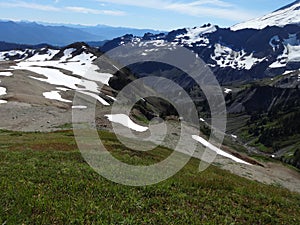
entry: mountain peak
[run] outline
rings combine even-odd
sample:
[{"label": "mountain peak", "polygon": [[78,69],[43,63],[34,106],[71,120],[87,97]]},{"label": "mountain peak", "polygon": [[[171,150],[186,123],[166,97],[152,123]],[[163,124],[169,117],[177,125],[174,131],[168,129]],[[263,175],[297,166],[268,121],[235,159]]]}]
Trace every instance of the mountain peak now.
[{"label": "mountain peak", "polygon": [[300,0],[298,0],[285,6],[271,13],[261,17],[242,23],[232,26],[230,29],[234,31],[245,29],[256,29],[258,30],[266,28],[268,26],[272,26],[283,27],[290,24],[300,24]]},{"label": "mountain peak", "polygon": [[[300,3],[300,0],[297,0],[293,2],[275,11],[273,12],[275,12],[289,8],[296,4]],[[300,8],[296,9],[299,10],[299,9]]]}]

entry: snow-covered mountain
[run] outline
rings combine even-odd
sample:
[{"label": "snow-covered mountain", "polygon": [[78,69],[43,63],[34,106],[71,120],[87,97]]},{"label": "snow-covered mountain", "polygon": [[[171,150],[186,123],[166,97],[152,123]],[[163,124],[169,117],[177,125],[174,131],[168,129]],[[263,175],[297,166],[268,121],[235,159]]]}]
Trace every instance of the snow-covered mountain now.
[{"label": "snow-covered mountain", "polygon": [[[292,71],[300,68],[300,6],[300,2],[297,1],[266,16],[228,28],[221,28],[215,25],[207,24],[200,27],[186,28],[172,31],[166,34],[153,34],[147,33],[142,37],[138,37],[131,35],[127,35],[115,39],[106,43],[101,49],[104,53],[118,46],[130,43],[136,46],[140,45],[149,46],[149,50],[160,47],[167,44],[183,46],[193,51],[209,65],[219,81],[223,84],[229,84],[236,81],[241,82],[249,81],[257,78],[272,77],[283,73],[287,71]],[[255,24],[257,29],[253,29]]]},{"label": "snow-covered mountain", "polygon": [[[266,16],[228,28],[221,28],[215,25],[207,24],[200,27],[186,28],[172,31],[168,33],[153,34],[147,33],[141,37],[130,35],[126,35],[107,42],[100,50],[104,52],[108,51],[118,46],[130,43],[135,46],[142,46],[149,49],[140,53],[141,57],[147,56],[147,51],[159,50],[159,48],[169,45],[173,46],[177,45],[184,46],[191,50],[206,62],[222,84],[230,84],[233,82],[244,82],[259,78],[270,77],[285,73],[287,71],[294,71],[300,69],[300,25],[295,23],[299,20],[300,4],[299,0]],[[17,64],[16,69],[23,67],[31,71],[36,70],[40,66],[69,70],[78,75],[83,76],[83,71],[92,65],[92,61],[101,53],[96,49],[91,48],[83,43],[77,43],[63,48],[56,48],[49,46],[44,46],[38,49],[34,48],[19,48],[15,50],[0,52],[0,60],[14,60]],[[177,81],[187,86],[191,85],[190,80],[186,80],[183,75],[180,75]],[[257,25],[259,29],[252,29],[251,24]],[[117,84],[117,81],[111,81]],[[107,79],[104,83],[108,83]]]},{"label": "snow-covered mountain", "polygon": [[300,1],[298,0],[294,2],[269,14],[262,17],[258,18],[242,23],[236,25],[231,27],[231,30],[235,31],[243,29],[262,29],[267,27],[268,26],[274,26],[283,27],[287,25],[288,24],[300,24]]}]

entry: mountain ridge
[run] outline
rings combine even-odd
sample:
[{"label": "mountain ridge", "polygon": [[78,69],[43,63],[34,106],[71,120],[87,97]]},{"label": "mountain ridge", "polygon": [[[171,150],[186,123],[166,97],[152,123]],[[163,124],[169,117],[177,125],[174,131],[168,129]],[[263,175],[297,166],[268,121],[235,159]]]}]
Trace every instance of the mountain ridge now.
[{"label": "mountain ridge", "polygon": [[[185,47],[191,50],[199,56],[212,70],[221,84],[225,85],[237,82],[245,82],[266,77],[273,77],[291,70],[296,70],[300,68],[300,24],[295,24],[293,19],[292,21],[286,21],[278,26],[270,24],[260,29],[255,29],[251,27],[243,29],[221,28],[216,25],[206,24],[200,27],[178,29],[168,33],[154,34],[146,34],[142,36],[127,35],[119,37],[105,43],[100,49],[104,52],[110,51],[112,49],[121,45],[130,44],[136,46],[143,42],[147,45],[152,46],[155,42],[159,45],[173,44]],[[300,8],[298,9],[299,0],[288,5],[277,11],[284,17],[286,13],[294,9],[300,14]],[[268,14],[273,16],[273,13]]]},{"label": "mountain ridge", "polygon": [[230,29],[235,31],[245,29],[262,29],[267,27],[268,26],[275,26],[282,27],[288,24],[300,24],[300,1],[296,1],[291,3],[281,8],[261,17],[237,24],[231,27],[230,28]]},{"label": "mountain ridge", "polygon": [[0,41],[14,43],[31,45],[35,45],[46,42],[50,45],[64,46],[74,42],[82,41],[87,42],[98,42],[114,38],[128,33],[132,33],[138,35],[143,34],[147,32],[151,32],[155,33],[157,31],[151,29],[119,28],[107,26],[83,26],[77,27],[69,26],[65,24],[41,24],[37,22],[32,22],[22,21],[18,22],[10,21],[0,21]]}]

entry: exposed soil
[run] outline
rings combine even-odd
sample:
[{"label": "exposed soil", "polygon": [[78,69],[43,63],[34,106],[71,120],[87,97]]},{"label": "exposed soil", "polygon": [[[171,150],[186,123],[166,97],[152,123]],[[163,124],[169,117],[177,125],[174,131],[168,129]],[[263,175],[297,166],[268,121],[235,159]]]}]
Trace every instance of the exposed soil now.
[{"label": "exposed soil", "polygon": [[252,180],[258,181],[265,184],[278,186],[286,188],[294,192],[300,192],[300,173],[294,169],[289,168],[285,165],[281,164],[280,162],[276,163],[269,162],[265,163],[261,163],[264,167],[256,165],[251,165],[251,166],[235,163],[230,160],[223,157],[218,156],[214,163],[221,168],[229,171],[235,174],[246,178]]}]

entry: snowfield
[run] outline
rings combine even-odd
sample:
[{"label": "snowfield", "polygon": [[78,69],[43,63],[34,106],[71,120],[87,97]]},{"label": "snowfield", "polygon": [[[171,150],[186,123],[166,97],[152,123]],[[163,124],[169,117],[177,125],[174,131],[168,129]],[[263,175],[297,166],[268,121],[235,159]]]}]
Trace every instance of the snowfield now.
[{"label": "snowfield", "polygon": [[210,57],[222,68],[231,67],[231,68],[240,70],[244,69],[249,70],[255,65],[265,60],[265,58],[259,59],[254,57],[252,52],[249,56],[248,56],[244,50],[237,52],[228,47],[224,46],[220,44],[215,44],[215,49],[214,53],[215,54]]},{"label": "snowfield", "polygon": [[[110,105],[105,100],[97,95],[100,94],[101,84],[105,85],[109,85],[109,80],[114,75],[107,73],[100,73],[98,66],[93,64],[93,62],[97,57],[91,53],[82,52],[80,55],[73,56],[72,54],[77,50],[72,48],[64,50],[63,55],[59,60],[51,60],[60,50],[44,49],[40,51],[45,51],[45,55],[38,52],[30,58],[24,59],[19,61],[16,66],[10,66],[14,70],[26,70],[38,74],[43,75],[45,78],[30,76],[30,78],[34,79],[54,85],[61,86],[56,88],[61,91],[73,90],[77,90],[84,94],[94,98],[104,105]],[[72,101],[65,100],[60,97],[59,91],[51,91],[43,94],[45,98],[56,100],[59,101],[70,102]],[[0,53],[0,60],[8,55],[23,54],[30,51],[28,49],[23,51],[13,51]],[[12,72],[0,72],[0,76],[12,76]],[[65,70],[71,72],[69,73],[63,72]]]},{"label": "snowfield", "polygon": [[[96,71],[99,69],[96,65],[94,65],[92,61],[96,59],[94,55],[83,52],[81,55],[76,56],[70,60],[68,61],[64,61],[70,56],[66,55],[61,58],[61,60],[55,61],[54,60],[50,61],[45,60],[43,61],[32,61],[32,57],[27,60],[18,63],[16,67],[11,67],[14,69],[23,69],[27,70],[32,67],[55,67],[55,68],[67,70],[71,72],[75,75],[78,75],[84,78],[91,80],[98,81],[104,84],[108,85],[109,80],[112,76],[111,74],[105,73],[100,73]],[[67,53],[74,51],[72,48],[72,51],[67,51]]]},{"label": "snowfield", "polygon": [[234,31],[245,29],[258,29],[258,30],[266,28],[268,26],[275,26],[282,27],[286,25],[287,24],[299,24],[300,22],[300,2],[297,3],[290,6],[276,11],[272,13],[259,18],[258,18],[242,23],[232,26],[230,29]]}]

